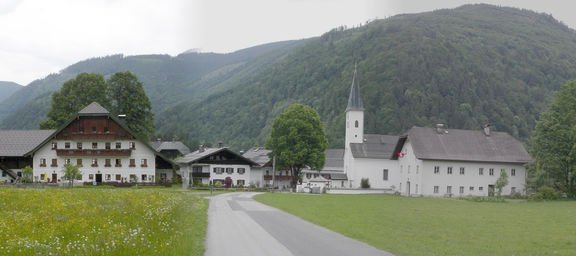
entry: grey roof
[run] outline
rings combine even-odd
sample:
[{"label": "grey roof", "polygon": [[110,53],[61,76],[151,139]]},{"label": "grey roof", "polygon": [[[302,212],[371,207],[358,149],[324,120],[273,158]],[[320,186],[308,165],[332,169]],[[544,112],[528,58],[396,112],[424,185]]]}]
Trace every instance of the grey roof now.
[{"label": "grey roof", "polygon": [[180,152],[183,155],[190,153],[190,149],[184,144],[180,141],[153,141],[152,143],[151,141],[151,146],[158,152],[160,152],[164,150],[176,150]]},{"label": "grey roof", "polygon": [[323,171],[343,171],[344,167],[344,149],[327,149],[325,152],[325,164],[322,170]]},{"label": "grey roof", "polygon": [[177,163],[182,164],[189,164],[204,159],[204,158],[217,153],[224,151],[226,151],[232,154],[237,156],[238,158],[247,162],[251,165],[256,165],[257,163],[238,154],[225,147],[221,147],[223,148],[205,148],[202,150],[197,150],[186,155],[176,161]]},{"label": "grey roof", "polygon": [[348,180],[347,175],[346,173],[332,173],[330,174],[331,180]]},{"label": "grey roof", "polygon": [[256,163],[260,166],[263,166],[270,162],[271,158],[267,155],[272,151],[266,149],[262,147],[254,147],[245,152],[242,156],[246,158],[251,160]]},{"label": "grey roof", "polygon": [[12,157],[25,155],[34,149],[53,134],[56,130],[0,130],[0,156],[7,156]]},{"label": "grey roof", "polygon": [[349,96],[348,105],[346,111],[353,110],[363,110],[363,102],[360,93],[359,84],[356,78],[357,71],[355,66],[355,68],[352,83]]},{"label": "grey roof", "polygon": [[398,141],[399,136],[384,135],[370,134],[364,134],[364,143],[350,143],[351,152],[354,158],[364,158],[387,159],[391,159],[393,155],[395,147]]},{"label": "grey roof", "polygon": [[527,152],[523,144],[515,138],[507,133],[503,132],[492,132],[487,137],[482,130],[473,130],[444,129],[444,133],[438,133],[435,128],[412,127],[408,133],[408,140],[412,145],[415,155],[418,159],[437,160],[466,161],[493,162],[518,163],[527,163],[531,161],[531,157]]},{"label": "grey roof", "polygon": [[95,102],[93,102],[78,112],[79,115],[91,115],[98,114],[107,115],[111,113],[106,109],[107,108],[102,107],[99,103]]}]

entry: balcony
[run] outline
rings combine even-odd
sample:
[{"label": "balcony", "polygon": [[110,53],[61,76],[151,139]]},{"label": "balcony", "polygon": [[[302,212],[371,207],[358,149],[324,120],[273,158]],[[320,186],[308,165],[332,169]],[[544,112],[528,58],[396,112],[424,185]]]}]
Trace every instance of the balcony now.
[{"label": "balcony", "polygon": [[131,156],[131,149],[56,149],[57,156],[68,157],[101,157],[99,156],[106,157],[127,157]]},{"label": "balcony", "polygon": [[192,174],[192,177],[197,178],[208,178],[210,177],[210,173],[194,172],[190,173]]},{"label": "balcony", "polygon": [[[274,178],[275,180],[280,181],[290,181],[292,180],[292,176],[282,176],[276,175]],[[264,180],[269,181],[267,180],[272,180],[273,178],[273,176],[271,175],[264,175]]]}]

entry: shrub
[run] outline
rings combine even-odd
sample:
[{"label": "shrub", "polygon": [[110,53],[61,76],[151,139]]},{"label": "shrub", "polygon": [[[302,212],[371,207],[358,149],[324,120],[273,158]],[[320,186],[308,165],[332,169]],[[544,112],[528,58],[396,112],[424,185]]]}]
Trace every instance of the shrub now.
[{"label": "shrub", "polygon": [[560,193],[553,188],[548,186],[543,186],[539,188],[537,192],[531,195],[530,199],[535,200],[556,200],[560,198]]},{"label": "shrub", "polygon": [[367,178],[362,178],[361,181],[361,188],[365,189],[369,189],[370,187],[369,179]]}]

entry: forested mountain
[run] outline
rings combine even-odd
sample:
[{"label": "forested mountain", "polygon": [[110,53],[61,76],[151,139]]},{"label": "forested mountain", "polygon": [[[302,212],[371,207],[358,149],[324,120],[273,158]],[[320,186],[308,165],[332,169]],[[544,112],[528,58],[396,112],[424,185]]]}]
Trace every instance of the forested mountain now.
[{"label": "forested mountain", "polygon": [[13,93],[22,88],[22,86],[14,82],[0,81],[0,102],[5,99],[12,95]]},{"label": "forested mountain", "polygon": [[44,119],[50,105],[50,94],[61,87],[64,82],[83,72],[96,73],[102,74],[107,77],[117,72],[130,71],[136,75],[144,85],[146,92],[152,103],[153,110],[159,115],[164,109],[179,101],[185,101],[192,102],[206,94],[226,89],[231,83],[227,83],[233,73],[238,78],[244,73],[250,73],[264,66],[269,65],[292,48],[304,42],[306,40],[290,41],[262,45],[227,54],[205,53],[186,53],[173,57],[166,55],[150,55],[130,56],[116,55],[85,60],[68,67],[57,74],[52,74],[43,79],[37,80],[13,94],[10,98],[0,102],[0,128],[38,128],[39,122]]},{"label": "forested mountain", "polygon": [[[163,56],[141,56],[129,57],[115,56],[78,63],[57,74],[58,78],[74,72],[98,72],[109,74],[123,69],[132,71],[141,79],[151,100],[155,112],[158,133],[163,136],[177,136],[192,144],[222,142],[238,150],[263,143],[276,116],[291,103],[298,102],[310,105],[318,111],[325,124],[331,147],[343,147],[344,127],[344,115],[355,62],[358,67],[358,75],[365,108],[365,127],[367,133],[400,134],[412,126],[430,126],[441,122],[452,128],[479,129],[484,123],[491,123],[496,130],[509,132],[522,139],[527,138],[551,94],[565,81],[576,78],[576,32],[547,15],[524,10],[486,5],[468,5],[459,8],[418,14],[401,15],[371,22],[363,26],[349,29],[339,28],[326,33],[319,37],[301,41],[272,44],[267,51],[257,54],[240,51],[229,55],[188,54],[175,57]],[[36,121],[17,124],[29,107],[22,107],[2,122],[3,127],[36,127]],[[47,97],[28,102],[33,107]],[[116,57],[118,61],[107,61]]]}]

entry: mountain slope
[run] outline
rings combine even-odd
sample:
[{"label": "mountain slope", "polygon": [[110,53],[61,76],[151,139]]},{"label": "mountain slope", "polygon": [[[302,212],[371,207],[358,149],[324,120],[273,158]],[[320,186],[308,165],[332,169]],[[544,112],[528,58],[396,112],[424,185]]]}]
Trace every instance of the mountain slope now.
[{"label": "mountain slope", "polygon": [[0,128],[37,128],[40,121],[45,118],[50,106],[50,94],[61,87],[64,82],[83,72],[98,73],[108,76],[116,72],[128,70],[136,74],[143,84],[146,92],[151,101],[153,111],[158,113],[171,106],[181,100],[193,101],[198,97],[208,94],[212,91],[222,90],[233,85],[216,83],[224,81],[226,77],[245,70],[257,69],[259,65],[265,65],[293,47],[302,43],[304,40],[273,43],[254,47],[227,54],[203,53],[195,53],[183,54],[173,57],[166,55],[150,55],[130,56],[116,55],[85,60],[70,66],[58,73],[36,81],[18,91],[9,99],[0,103]]},{"label": "mountain slope", "polygon": [[244,149],[264,142],[273,119],[290,103],[301,102],[313,106],[325,122],[331,147],[343,147],[344,114],[354,63],[358,63],[360,85],[365,104],[366,133],[400,134],[412,126],[431,126],[437,123],[443,123],[452,128],[477,129],[485,123],[491,123],[497,130],[509,132],[520,139],[528,137],[540,112],[545,107],[548,96],[567,80],[576,78],[576,33],[548,15],[523,10],[485,5],[468,5],[452,10],[442,10],[420,14],[400,15],[370,23],[362,27],[346,30],[334,30],[310,41],[305,45],[294,50],[280,62],[259,73],[254,74],[230,90],[213,95],[196,104],[182,103],[158,116],[159,130],[163,132],[173,131],[191,140],[211,143],[223,141],[238,149]]},{"label": "mountain slope", "polygon": [[22,88],[22,86],[14,82],[0,81],[0,102],[10,97],[13,93]]}]

